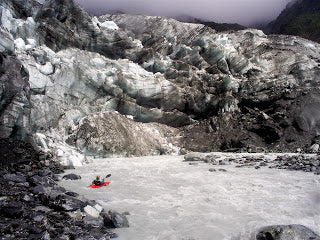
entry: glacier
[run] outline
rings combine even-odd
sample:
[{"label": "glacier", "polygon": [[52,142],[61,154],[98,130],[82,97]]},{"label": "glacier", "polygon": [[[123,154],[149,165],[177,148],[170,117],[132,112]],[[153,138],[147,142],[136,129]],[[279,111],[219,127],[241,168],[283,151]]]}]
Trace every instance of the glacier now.
[{"label": "glacier", "polygon": [[[215,151],[236,149],[240,151],[295,151],[300,148],[307,152],[315,144],[319,144],[319,127],[314,116],[318,111],[319,95],[319,44],[298,37],[281,35],[266,35],[260,30],[250,29],[217,33],[212,29],[200,24],[183,23],[169,18],[124,14],[91,16],[79,5],[72,0],[46,1],[42,6],[31,1],[21,7],[18,1],[13,0],[1,5],[1,47],[3,54],[15,54],[29,74],[30,98],[30,121],[25,123],[30,134],[39,133],[49,136],[53,131],[57,142],[67,143],[85,155],[121,155],[125,156],[159,154],[177,154],[192,151]],[[162,133],[148,139],[152,146],[120,143],[121,148],[114,149],[109,146],[111,142],[92,136],[80,123],[89,120],[105,127],[107,122],[97,116],[108,115],[116,117],[118,113],[125,124],[142,125],[148,123],[147,128]],[[145,138],[145,131],[126,131],[127,136]],[[133,122],[120,116],[132,116]],[[80,130],[85,137],[78,139]],[[23,8],[22,12],[17,11],[18,6]],[[116,136],[111,137],[116,145]]]}]

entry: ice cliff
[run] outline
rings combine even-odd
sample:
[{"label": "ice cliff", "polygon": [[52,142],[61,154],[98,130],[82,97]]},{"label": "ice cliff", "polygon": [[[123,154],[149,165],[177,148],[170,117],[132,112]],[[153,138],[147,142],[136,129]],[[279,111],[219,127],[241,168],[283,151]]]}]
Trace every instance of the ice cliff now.
[{"label": "ice cliff", "polygon": [[74,155],[76,149],[86,154],[103,156],[124,155],[176,154],[190,150],[197,151],[230,150],[239,149],[253,151],[269,150],[278,151],[294,151],[298,148],[306,150],[312,145],[320,143],[320,97],[319,93],[320,45],[298,37],[281,35],[265,35],[262,31],[251,29],[219,33],[201,24],[182,23],[168,18],[121,14],[96,17],[88,14],[82,7],[72,0],[48,0],[42,5],[34,1],[9,0],[0,2],[0,50],[1,54],[0,77],[1,83],[0,128],[1,136],[20,138],[35,135],[39,145],[57,154],[57,145],[72,149],[69,155]]}]

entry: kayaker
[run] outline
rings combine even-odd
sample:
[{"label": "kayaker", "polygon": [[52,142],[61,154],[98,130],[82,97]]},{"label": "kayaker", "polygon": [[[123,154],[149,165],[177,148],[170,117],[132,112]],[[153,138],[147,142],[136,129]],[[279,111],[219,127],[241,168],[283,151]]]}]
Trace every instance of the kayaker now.
[{"label": "kayaker", "polygon": [[100,186],[104,184],[104,179],[100,179],[100,176],[96,176],[96,178],[97,179],[93,180],[92,184],[97,185],[95,186]]}]

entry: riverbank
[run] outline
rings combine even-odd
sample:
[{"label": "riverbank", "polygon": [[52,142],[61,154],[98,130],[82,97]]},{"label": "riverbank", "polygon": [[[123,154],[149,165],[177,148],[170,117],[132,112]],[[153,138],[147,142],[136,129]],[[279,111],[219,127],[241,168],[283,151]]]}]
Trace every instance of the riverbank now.
[{"label": "riverbank", "polygon": [[[0,150],[1,154],[0,169],[0,239],[42,239],[46,240],[53,239],[109,239],[117,236],[108,227],[104,226],[96,227],[96,220],[88,214],[82,214],[87,208],[87,212],[99,206],[95,201],[86,199],[71,190],[67,190],[60,186],[56,174],[62,173],[63,169],[53,160],[51,155],[34,149],[32,145],[24,142],[10,139],[0,139]],[[110,216],[105,212],[103,221]]]}]

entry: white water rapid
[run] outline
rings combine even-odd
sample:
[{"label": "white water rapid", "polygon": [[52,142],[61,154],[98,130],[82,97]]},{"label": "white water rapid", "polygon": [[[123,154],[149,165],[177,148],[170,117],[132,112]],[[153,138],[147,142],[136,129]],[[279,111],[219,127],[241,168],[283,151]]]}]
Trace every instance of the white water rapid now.
[{"label": "white water rapid", "polygon": [[[94,199],[107,210],[111,209],[120,212],[130,212],[128,219],[131,227],[115,230],[119,236],[118,240],[247,240],[251,238],[253,232],[262,227],[275,224],[303,224],[320,235],[320,176],[300,171],[294,171],[271,169],[264,167],[259,169],[249,168],[237,168],[233,165],[215,166],[204,163],[193,165],[183,161],[183,156],[154,156],[152,157],[100,159],[94,159],[92,163],[67,172],[81,175],[82,180],[64,180],[59,183],[66,188],[83,195],[89,199]],[[103,176],[112,173],[110,186],[97,189],[91,189],[87,187],[97,174]],[[209,168],[214,168],[218,170],[210,173]],[[227,171],[218,171],[223,168]]]}]

